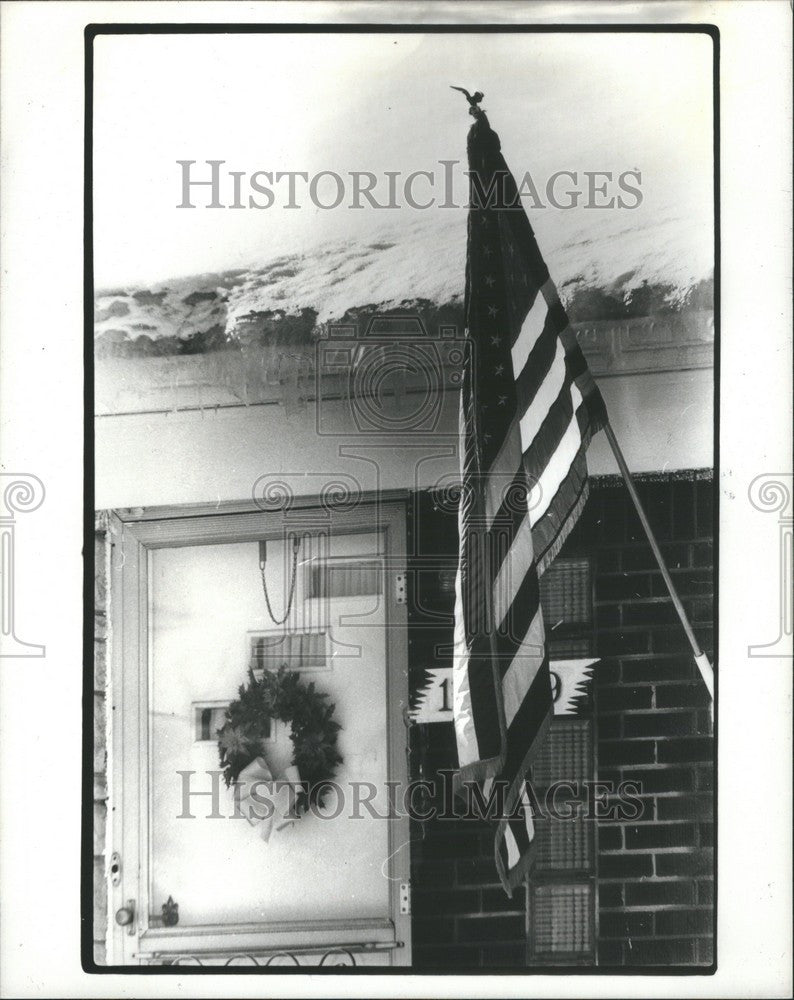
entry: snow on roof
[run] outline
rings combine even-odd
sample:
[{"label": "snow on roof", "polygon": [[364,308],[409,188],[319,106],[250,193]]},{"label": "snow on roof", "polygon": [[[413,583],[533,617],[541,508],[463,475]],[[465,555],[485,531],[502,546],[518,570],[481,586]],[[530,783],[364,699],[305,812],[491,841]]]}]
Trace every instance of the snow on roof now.
[{"label": "snow on roof", "polygon": [[[194,351],[212,350],[233,341],[254,317],[303,317],[303,335],[317,325],[342,318],[347,312],[369,306],[385,310],[420,302],[442,306],[462,303],[466,246],[466,213],[460,210],[436,211],[417,214],[408,225],[376,232],[365,242],[339,241],[299,252],[263,254],[263,261],[247,268],[164,281],[148,288],[119,288],[100,291],[96,297],[95,335],[103,350],[112,353],[123,344],[130,350],[146,347],[145,353],[166,354],[184,350],[188,341]],[[711,235],[700,219],[673,214],[649,220],[629,211],[537,211],[529,213],[540,245],[564,301],[583,288],[602,289],[624,297],[643,284],[663,286],[670,301],[683,300],[690,289],[710,276],[714,267]]]}]

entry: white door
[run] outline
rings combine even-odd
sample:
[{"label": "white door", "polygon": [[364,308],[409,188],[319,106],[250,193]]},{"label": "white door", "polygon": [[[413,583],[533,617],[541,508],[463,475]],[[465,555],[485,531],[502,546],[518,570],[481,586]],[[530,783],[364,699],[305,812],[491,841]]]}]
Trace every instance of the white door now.
[{"label": "white door", "polygon": [[[398,581],[404,554],[404,530],[399,508],[365,507],[349,514],[304,509],[300,521],[262,512],[135,521],[122,526],[123,543],[114,583],[123,589],[114,620],[117,650],[114,709],[114,840],[120,855],[120,884],[113,889],[113,905],[134,915],[131,924],[114,928],[114,963],[392,965],[410,962],[409,920],[405,898],[409,875],[407,818],[400,816],[397,788],[407,782],[404,712],[408,699],[404,603]],[[246,819],[250,804],[225,785],[220,772],[217,730],[249,673],[282,666],[327,695],[340,728],[337,746],[342,759],[323,805],[281,829]],[[275,779],[293,762],[289,724],[274,720],[259,757]],[[266,540],[264,575],[271,606],[268,611],[262,580],[260,540]]]}]

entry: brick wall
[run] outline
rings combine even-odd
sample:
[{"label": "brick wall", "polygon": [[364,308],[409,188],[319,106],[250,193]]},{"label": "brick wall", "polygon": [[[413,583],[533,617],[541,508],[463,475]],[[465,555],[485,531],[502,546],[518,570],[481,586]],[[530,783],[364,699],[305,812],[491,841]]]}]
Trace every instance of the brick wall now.
[{"label": "brick wall", "polygon": [[[599,779],[607,781],[634,780],[643,787],[643,812],[638,821],[599,823],[599,907],[598,956],[600,965],[676,965],[709,964],[713,961],[713,745],[708,695],[688,651],[688,645],[623,484],[617,480],[600,480],[577,535],[597,531],[595,590],[596,651],[603,659],[596,669],[595,698],[598,732]],[[701,646],[713,662],[713,530],[712,481],[703,474],[646,477],[638,489]]]},{"label": "brick wall", "polygon": [[[596,956],[599,966],[709,965],[713,958],[713,747],[707,695],[625,489],[619,479],[593,479],[590,500],[578,526],[559,556],[587,554],[594,564],[594,649],[599,658],[591,702],[596,719],[598,780],[634,780],[642,784],[642,815],[631,822],[598,822]],[[416,967],[514,967],[526,964],[526,904],[520,891],[509,901],[499,885],[493,858],[493,832],[483,822],[463,821],[412,824],[413,950]],[[712,481],[709,472],[640,477],[639,491],[704,651],[713,659]],[[439,642],[450,642],[444,628],[433,624],[433,613],[452,610],[452,594],[439,592],[437,571],[410,573],[409,636],[413,685]],[[409,518],[410,553],[454,562],[458,534],[454,520],[428,495],[416,495]],[[455,767],[456,755],[451,725],[414,726],[411,749],[412,776],[433,780],[442,768]]]},{"label": "brick wall", "polygon": [[[419,968],[453,968],[522,967],[526,960],[526,915],[525,892],[519,888],[509,900],[500,884],[494,863],[492,827],[484,821],[461,819],[412,824],[412,912],[413,964]],[[453,729],[448,725],[426,726],[428,745],[424,748],[426,760],[434,763],[423,776],[432,779],[437,776],[434,766],[453,767],[456,760]]]},{"label": "brick wall", "polygon": [[107,815],[107,737],[106,733],[107,705],[106,699],[108,638],[108,593],[109,559],[108,519],[105,512],[98,512],[95,521],[95,536],[94,679],[94,755],[93,766],[94,774],[93,811],[94,815],[93,836],[93,872],[94,890],[93,917],[94,960],[98,964],[106,964],[105,938],[107,929],[106,835],[105,831]]}]

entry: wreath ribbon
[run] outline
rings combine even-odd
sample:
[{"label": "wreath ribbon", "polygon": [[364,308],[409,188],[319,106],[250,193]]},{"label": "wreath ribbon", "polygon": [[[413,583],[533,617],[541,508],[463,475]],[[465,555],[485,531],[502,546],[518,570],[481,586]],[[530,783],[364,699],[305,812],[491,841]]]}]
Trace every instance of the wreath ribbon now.
[{"label": "wreath ribbon", "polygon": [[267,843],[274,831],[278,832],[294,824],[299,817],[295,807],[297,793],[301,790],[301,779],[298,766],[290,765],[275,779],[264,757],[257,757],[241,771],[236,782],[239,789],[239,802],[250,825],[259,827],[259,837]]}]

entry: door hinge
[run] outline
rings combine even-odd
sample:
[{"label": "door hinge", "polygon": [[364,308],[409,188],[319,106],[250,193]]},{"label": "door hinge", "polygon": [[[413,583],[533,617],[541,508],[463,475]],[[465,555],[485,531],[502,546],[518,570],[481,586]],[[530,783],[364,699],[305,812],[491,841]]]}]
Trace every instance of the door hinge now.
[{"label": "door hinge", "polygon": [[396,604],[403,605],[407,603],[407,578],[405,573],[396,573],[394,583]]},{"label": "door hinge", "polygon": [[401,915],[409,915],[411,912],[411,893],[410,882],[401,882],[399,888],[400,893],[399,906],[399,911]]}]

